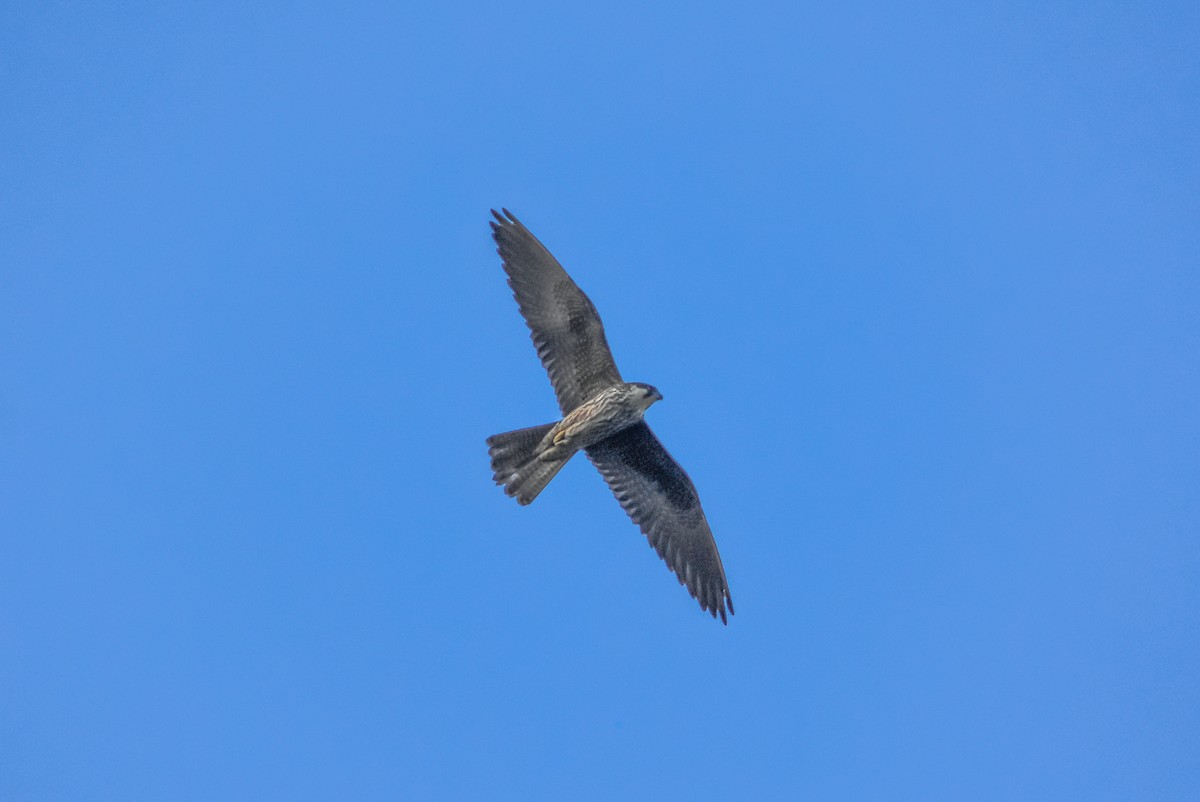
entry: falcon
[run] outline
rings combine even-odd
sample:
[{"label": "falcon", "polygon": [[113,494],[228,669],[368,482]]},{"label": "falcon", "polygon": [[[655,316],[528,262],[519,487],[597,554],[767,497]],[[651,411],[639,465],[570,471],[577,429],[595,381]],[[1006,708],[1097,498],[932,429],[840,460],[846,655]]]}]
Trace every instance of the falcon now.
[{"label": "falcon", "polygon": [[644,422],[645,410],[664,397],[653,385],[623,381],[607,343],[604,328],[595,307],[544,245],[506,208],[490,223],[510,286],[558,400],[563,417],[559,421],[495,435],[487,439],[495,481],[521,505],[529,505],[573,456],[582,450],[599,471],[627,514],[648,538],[650,544],[704,610],[726,623],[734,608],[719,553],[692,481]]}]

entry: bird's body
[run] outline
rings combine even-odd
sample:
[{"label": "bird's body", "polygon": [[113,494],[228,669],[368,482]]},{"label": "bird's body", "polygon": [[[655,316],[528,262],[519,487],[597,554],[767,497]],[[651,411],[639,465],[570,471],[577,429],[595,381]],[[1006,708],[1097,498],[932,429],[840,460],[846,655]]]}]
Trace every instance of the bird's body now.
[{"label": "bird's body", "polygon": [[547,437],[546,449],[541,458],[545,459],[586,448],[612,435],[641,421],[650,405],[663,397],[653,387],[638,383],[623,383],[604,389],[572,411],[563,419],[554,425]]},{"label": "bird's body", "polygon": [[517,301],[564,412],[562,420],[487,438],[495,481],[522,505],[530,504],[574,454],[582,449],[597,467],[623,507],[704,610],[724,620],[734,610],[720,557],[691,480],[661,445],[644,421],[645,411],[663,396],[649,384],[624,382],[609,351],[601,320],[592,304],[553,257],[524,226],[505,210],[491,226]]}]

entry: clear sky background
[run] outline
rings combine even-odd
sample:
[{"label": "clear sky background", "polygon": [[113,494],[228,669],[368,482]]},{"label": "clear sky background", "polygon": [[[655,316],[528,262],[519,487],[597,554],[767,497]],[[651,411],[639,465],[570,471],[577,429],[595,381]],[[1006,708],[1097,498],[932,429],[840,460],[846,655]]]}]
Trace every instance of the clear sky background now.
[{"label": "clear sky background", "polygon": [[[0,21],[0,799],[459,799],[1186,800],[1200,798],[1200,15],[1195,2],[866,4],[404,3],[214,4],[8,2]],[[664,391],[649,421],[696,482],[723,555],[738,613],[725,628],[700,612],[623,513],[592,466],[579,458],[527,509],[492,486],[484,437],[553,419],[557,409],[488,237],[488,207],[508,206],[548,245],[599,307],[622,373]]]}]

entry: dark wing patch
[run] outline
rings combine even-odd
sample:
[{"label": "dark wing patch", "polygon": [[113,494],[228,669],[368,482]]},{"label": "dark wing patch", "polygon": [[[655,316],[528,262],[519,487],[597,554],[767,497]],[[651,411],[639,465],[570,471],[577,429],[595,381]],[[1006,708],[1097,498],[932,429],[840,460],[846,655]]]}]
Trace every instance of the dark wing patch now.
[{"label": "dark wing patch", "polygon": [[651,545],[703,609],[727,623],[726,610],[733,615],[733,604],[717,547],[691,479],[664,448],[645,422],[640,422],[586,449],[587,456],[599,470],[626,512],[648,538]]},{"label": "dark wing patch", "polygon": [[543,365],[548,373],[564,416],[598,392],[622,381],[608,346],[600,317],[590,300],[577,286],[558,262],[527,228],[505,209],[502,214],[493,211],[496,221],[491,223],[494,238],[512,289]]}]

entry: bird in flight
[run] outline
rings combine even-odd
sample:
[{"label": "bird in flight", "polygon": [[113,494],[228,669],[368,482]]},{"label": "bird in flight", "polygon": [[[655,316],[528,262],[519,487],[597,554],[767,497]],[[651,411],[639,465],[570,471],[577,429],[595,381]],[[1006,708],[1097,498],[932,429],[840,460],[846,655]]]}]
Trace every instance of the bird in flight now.
[{"label": "bird in flight", "polygon": [[615,364],[597,310],[554,257],[521,222],[505,209],[490,223],[509,283],[558,400],[564,418],[559,421],[495,435],[487,439],[495,482],[522,505],[530,504],[577,451],[582,450],[598,469],[627,514],[639,526],[653,548],[705,611],[727,623],[727,614],[734,614],[733,603],[717,547],[691,479],[664,448],[643,419],[646,410],[663,396],[651,385],[623,380]]}]

